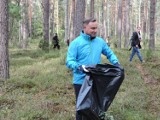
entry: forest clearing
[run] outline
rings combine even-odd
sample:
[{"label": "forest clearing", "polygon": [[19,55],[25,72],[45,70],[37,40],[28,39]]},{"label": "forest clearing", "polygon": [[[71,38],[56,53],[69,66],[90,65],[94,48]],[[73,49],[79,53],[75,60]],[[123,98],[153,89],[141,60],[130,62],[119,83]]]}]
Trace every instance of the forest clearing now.
[{"label": "forest clearing", "polygon": [[[32,43],[33,45],[30,49],[26,50],[10,49],[11,79],[7,81],[1,81],[0,86],[1,86],[0,95],[0,118],[3,120],[55,120],[73,120],[75,116],[74,112],[75,110],[75,99],[74,92],[72,84],[72,79],[71,72],[66,68],[65,64],[65,60],[67,47],[64,46],[60,51],[56,50],[52,50],[48,53],[46,53],[40,49],[35,47],[38,45]],[[113,116],[114,120],[156,120],[160,119],[159,113],[160,109],[160,86],[159,88],[160,80],[160,76],[159,72],[160,68],[160,55],[159,50],[155,51],[154,54],[147,53],[151,51],[142,48],[142,53],[146,62],[142,64],[138,63],[140,61],[136,57],[131,65],[128,59],[130,52],[125,49],[120,50],[114,49],[115,52],[119,58],[125,70],[125,78],[116,96],[107,113],[108,115]],[[103,63],[107,63],[106,59],[103,59]]]}]

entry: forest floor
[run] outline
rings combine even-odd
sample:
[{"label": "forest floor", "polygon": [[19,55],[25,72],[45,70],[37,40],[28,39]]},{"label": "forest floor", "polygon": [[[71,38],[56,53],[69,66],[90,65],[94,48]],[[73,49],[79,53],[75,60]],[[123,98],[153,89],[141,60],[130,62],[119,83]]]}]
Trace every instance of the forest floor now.
[{"label": "forest floor", "polygon": [[[158,98],[157,100],[158,95],[157,97],[157,91],[159,91],[160,89],[160,80],[155,79],[153,75],[151,74],[149,70],[145,69],[141,64],[137,64],[136,67],[138,71],[139,71],[141,76],[144,81],[144,85],[145,83],[146,85],[150,90],[151,91],[149,95],[151,99],[151,101],[150,101],[148,109],[149,111],[158,115],[160,111],[158,110],[160,110],[159,106],[160,108],[160,103]],[[159,65],[159,62],[154,61],[155,66],[156,65]]]},{"label": "forest floor", "polygon": [[[6,81],[0,80],[0,119],[3,120],[75,120],[75,97],[73,88],[72,83],[72,74],[70,70],[66,68],[65,62],[67,47],[61,47],[61,50],[51,50],[48,54],[39,49],[35,47],[27,50],[23,50],[12,48],[10,50],[10,79]],[[116,96],[106,114],[110,116],[116,120],[160,120],[160,73],[159,75],[160,67],[160,52],[156,50],[152,52],[148,50],[141,50],[143,57],[146,62],[141,64],[140,63],[137,56],[135,56],[132,63],[129,63],[128,59],[130,54],[130,52],[124,49],[113,49],[118,57],[122,66],[124,67],[125,73],[125,78]],[[108,63],[105,57],[102,57],[102,63]]]}]

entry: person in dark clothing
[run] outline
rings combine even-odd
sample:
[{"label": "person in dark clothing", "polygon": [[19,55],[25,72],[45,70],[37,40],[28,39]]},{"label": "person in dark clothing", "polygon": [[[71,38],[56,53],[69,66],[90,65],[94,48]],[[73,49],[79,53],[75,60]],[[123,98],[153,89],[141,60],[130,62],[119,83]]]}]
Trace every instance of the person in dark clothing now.
[{"label": "person in dark clothing", "polygon": [[68,47],[70,43],[70,40],[68,38],[66,42],[67,44]]},{"label": "person in dark clothing", "polygon": [[59,40],[56,32],[52,40],[53,48],[56,49],[54,48],[60,49]]},{"label": "person in dark clothing", "polygon": [[137,31],[133,32],[131,39],[131,42],[132,52],[130,56],[130,61],[131,63],[134,56],[136,52],[137,54],[137,55],[140,61],[143,62],[144,62],[140,52],[141,46],[140,44],[141,40],[141,34],[140,33],[141,27],[137,27]]}]

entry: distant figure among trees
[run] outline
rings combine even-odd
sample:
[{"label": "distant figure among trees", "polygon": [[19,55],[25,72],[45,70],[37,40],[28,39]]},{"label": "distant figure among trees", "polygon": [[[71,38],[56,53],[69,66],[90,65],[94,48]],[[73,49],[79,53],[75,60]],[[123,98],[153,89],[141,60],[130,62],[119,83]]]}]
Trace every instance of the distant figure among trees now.
[{"label": "distant figure among trees", "polygon": [[110,44],[110,36],[108,36],[106,40],[108,46],[110,46],[111,42]]},{"label": "distant figure among trees", "polygon": [[139,25],[137,28],[137,31],[133,32],[131,39],[131,46],[132,52],[130,56],[130,60],[128,61],[132,62],[132,60],[135,54],[137,54],[138,57],[141,62],[144,62],[140,52],[141,47],[140,42],[142,41],[141,34],[140,32],[141,28]]},{"label": "distant figure among trees", "polygon": [[70,43],[70,40],[68,38],[66,42],[67,44],[68,47]]},{"label": "distant figure among trees", "polygon": [[57,34],[58,33],[55,33],[52,40],[53,49],[56,49],[54,48],[60,49],[59,40]]}]

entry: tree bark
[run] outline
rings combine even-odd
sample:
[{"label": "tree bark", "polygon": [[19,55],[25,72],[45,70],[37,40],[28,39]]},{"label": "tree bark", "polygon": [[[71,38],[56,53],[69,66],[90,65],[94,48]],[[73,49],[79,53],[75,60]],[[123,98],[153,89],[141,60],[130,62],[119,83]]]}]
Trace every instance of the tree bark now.
[{"label": "tree bark", "polygon": [[76,20],[75,24],[76,22],[75,27],[75,37],[77,37],[82,29],[83,29],[83,23],[85,15],[85,0],[77,0],[76,5],[76,15],[75,13],[76,17],[75,22]]},{"label": "tree bark", "polygon": [[65,8],[65,35],[64,42],[68,42],[67,41],[69,38],[69,13],[68,15],[69,11],[69,1],[68,0],[64,0],[66,1]]},{"label": "tree bark", "polygon": [[52,39],[54,31],[54,0],[51,0],[51,12],[50,25],[51,33],[50,34],[51,38],[49,39]]},{"label": "tree bark", "polygon": [[9,78],[9,61],[8,46],[8,36],[9,38],[8,31],[8,0],[0,0],[0,79],[5,79],[5,80]]},{"label": "tree bark", "polygon": [[122,32],[121,34],[122,28],[122,0],[119,0],[118,3],[118,7],[119,5],[118,10],[118,28],[117,26],[118,30],[118,43],[117,47],[120,48],[121,48],[121,36]]},{"label": "tree bark", "polygon": [[150,0],[150,34],[149,47],[151,49],[155,49],[155,20],[156,6],[156,0]]},{"label": "tree bark", "polygon": [[49,10],[50,6],[49,8],[50,4],[49,6],[49,0],[42,0],[43,14],[43,32],[44,40],[46,44],[46,47],[49,47]]},{"label": "tree bark", "polygon": [[144,6],[143,10],[144,8],[143,12],[144,10],[143,16],[144,20],[143,21],[143,29],[142,27],[143,31],[143,35],[142,39],[145,40],[146,40],[146,36],[147,28],[147,19],[148,15],[147,17],[148,13],[148,0],[144,0],[143,4]]},{"label": "tree bark", "polygon": [[90,3],[90,17],[92,17],[93,19],[94,15],[94,0],[91,0]]},{"label": "tree bark", "polygon": [[28,9],[29,23],[29,37],[33,38],[32,37],[32,0],[29,0],[29,3],[28,1],[29,5]]},{"label": "tree bark", "polygon": [[[76,31],[74,30],[75,29],[75,23],[76,21],[75,21],[75,7],[76,7],[75,5],[77,4],[75,4],[75,0],[72,0],[72,14],[71,14],[71,23],[70,24],[71,24],[71,30],[70,30],[71,32],[70,32],[70,39],[69,42],[72,41],[75,38],[75,33],[74,32]],[[72,23],[72,24],[71,23]]]},{"label": "tree bark", "polygon": [[128,47],[129,39],[129,29],[130,31],[129,27],[129,23],[130,25],[129,20],[129,10],[130,0],[126,0],[125,3],[125,11],[124,24],[125,24],[124,27],[124,33],[125,37],[124,46],[126,49]]},{"label": "tree bark", "polygon": [[28,16],[28,5],[27,0],[23,0],[21,1],[22,5],[21,7],[22,9],[21,13],[22,11],[21,15],[22,13],[21,17],[22,15],[21,29],[21,33],[20,46],[21,48],[26,49],[27,47],[28,42],[27,39],[28,41],[29,31]]}]

